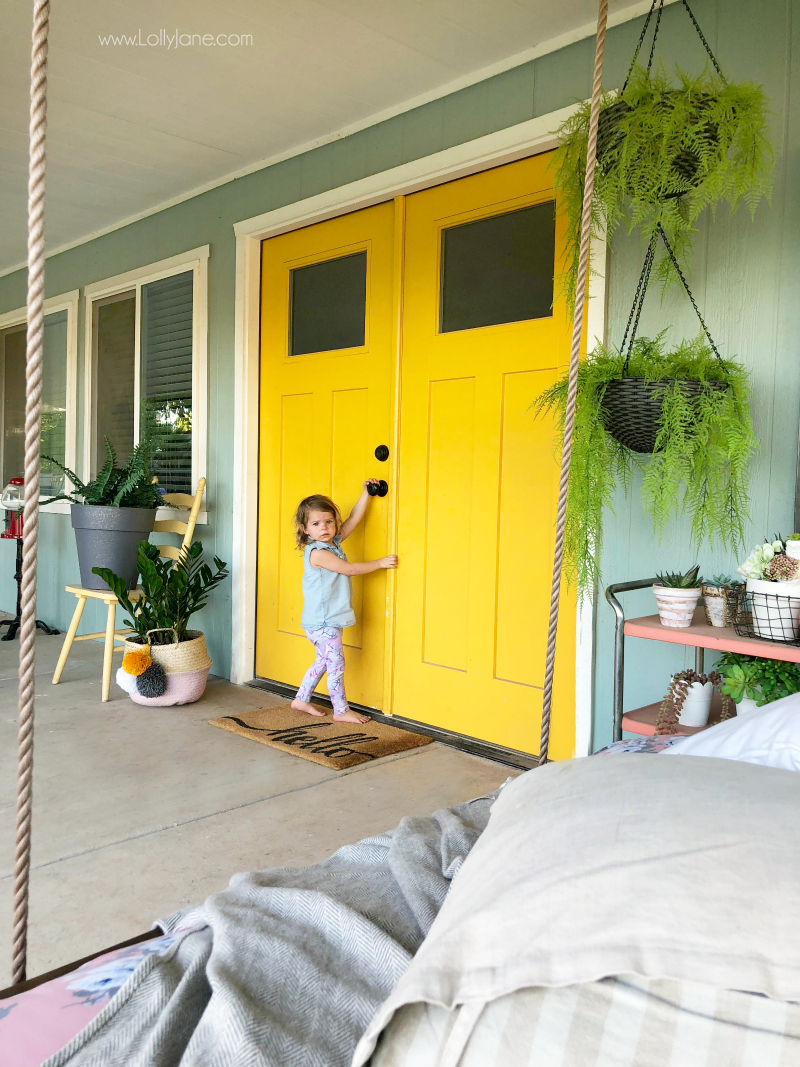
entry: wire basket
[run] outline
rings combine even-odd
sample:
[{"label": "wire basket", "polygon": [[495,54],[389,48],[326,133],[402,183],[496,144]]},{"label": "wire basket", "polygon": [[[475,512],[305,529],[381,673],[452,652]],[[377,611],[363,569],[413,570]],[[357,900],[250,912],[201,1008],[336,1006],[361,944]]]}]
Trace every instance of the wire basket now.
[{"label": "wire basket", "polygon": [[739,636],[749,637],[795,645],[800,645],[800,597],[756,592],[747,592],[742,597],[734,628]]},{"label": "wire basket", "polygon": [[[664,379],[653,381],[640,377],[625,377],[608,381],[601,402],[606,418],[606,430],[618,441],[636,453],[649,454],[654,451],[658,432],[664,393],[675,384],[675,379]],[[712,380],[705,383],[698,380],[688,379],[681,381],[681,388],[690,397],[698,397],[705,386],[716,391],[724,391],[729,387],[725,382]]]}]

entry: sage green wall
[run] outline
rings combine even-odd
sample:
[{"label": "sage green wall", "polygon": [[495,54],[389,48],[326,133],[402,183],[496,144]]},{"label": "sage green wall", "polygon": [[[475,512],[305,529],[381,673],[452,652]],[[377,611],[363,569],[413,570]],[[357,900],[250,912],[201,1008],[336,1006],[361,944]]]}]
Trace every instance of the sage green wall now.
[{"label": "sage green wall", "polygon": [[[230,561],[232,541],[234,222],[558,109],[590,93],[593,40],[586,40],[342,139],[243,178],[47,260],[47,294],[55,295],[209,243],[209,526],[200,533],[209,550]],[[800,0],[696,0],[695,12],[729,77],[764,82],[771,99],[778,163],[773,208],[760,208],[753,225],[746,216],[719,219],[699,234],[693,282],[711,327],[726,353],[737,353],[754,369],[755,418],[765,449],[754,466],[753,535],[790,527],[800,398],[800,365],[797,358],[798,220],[800,201],[797,149],[797,78],[791,80],[789,68],[800,52],[791,42],[800,9]],[[677,522],[658,548],[634,492],[630,503],[620,499],[609,521],[604,573],[609,582],[648,575],[657,567],[694,561],[684,522]],[[68,516],[41,516],[39,616],[65,627],[72,607],[62,587],[77,576],[77,563]],[[629,652],[629,701],[656,699],[663,691],[669,672],[683,665],[682,652],[631,641]],[[609,338],[618,339],[640,262],[638,243],[620,238],[610,259]],[[691,71],[703,66],[704,53],[679,3],[664,10],[661,54]],[[610,610],[600,602],[596,626],[597,690],[595,736],[598,745],[610,736]],[[217,673],[227,674],[230,660],[230,590],[228,582],[217,591],[200,624],[206,633]],[[608,32],[605,87],[619,87],[642,24],[638,19]],[[696,329],[679,294],[671,294],[662,308],[654,296],[645,310],[643,328],[652,331],[671,323],[675,334]],[[0,541],[0,606],[13,607],[13,543]],[[0,312],[24,304],[24,272],[0,279]],[[699,556],[704,569],[733,566],[733,561],[706,551]],[[87,607],[83,631],[100,628],[102,620]],[[636,613],[651,610],[646,595],[628,602]]]}]

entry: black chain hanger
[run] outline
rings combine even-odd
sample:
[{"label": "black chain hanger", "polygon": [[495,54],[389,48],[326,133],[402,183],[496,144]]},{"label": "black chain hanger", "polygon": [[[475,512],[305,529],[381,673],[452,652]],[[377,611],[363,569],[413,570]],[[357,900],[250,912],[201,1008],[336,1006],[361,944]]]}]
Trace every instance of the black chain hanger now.
[{"label": "black chain hanger", "polygon": [[[655,52],[656,42],[661,23],[661,19],[664,6],[664,0],[653,0],[647,15],[622,88],[622,94],[627,87],[635,65],[645,40],[651,21],[653,21],[653,35],[648,62],[646,68],[649,73],[652,68]],[[724,83],[726,81],[719,64],[711,49],[687,0],[681,0],[682,5],[685,9],[700,40],[718,75]]]}]

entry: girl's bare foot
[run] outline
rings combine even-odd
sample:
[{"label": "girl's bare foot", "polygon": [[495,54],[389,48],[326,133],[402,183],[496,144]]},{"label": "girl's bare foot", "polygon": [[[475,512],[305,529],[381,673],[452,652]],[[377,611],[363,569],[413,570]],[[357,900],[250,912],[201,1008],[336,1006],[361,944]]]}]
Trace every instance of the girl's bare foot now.
[{"label": "girl's bare foot", "polygon": [[340,714],[334,713],[333,717],[335,722],[350,722],[360,724],[364,724],[370,722],[369,716],[359,714],[349,709],[348,711]]},{"label": "girl's bare foot", "polygon": [[301,711],[316,717],[325,717],[325,712],[309,703],[296,698],[290,705],[293,710]]}]

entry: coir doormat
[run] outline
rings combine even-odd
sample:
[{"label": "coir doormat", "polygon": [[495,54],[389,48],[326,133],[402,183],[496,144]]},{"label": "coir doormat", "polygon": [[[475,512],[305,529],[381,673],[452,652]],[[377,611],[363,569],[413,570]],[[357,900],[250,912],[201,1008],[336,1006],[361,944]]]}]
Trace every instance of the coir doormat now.
[{"label": "coir doormat", "polygon": [[288,705],[284,707],[271,707],[213,719],[210,724],[333,769],[344,769],[430,743],[431,737],[412,733],[372,720],[365,724],[335,722],[329,710],[324,720],[293,710]]}]

